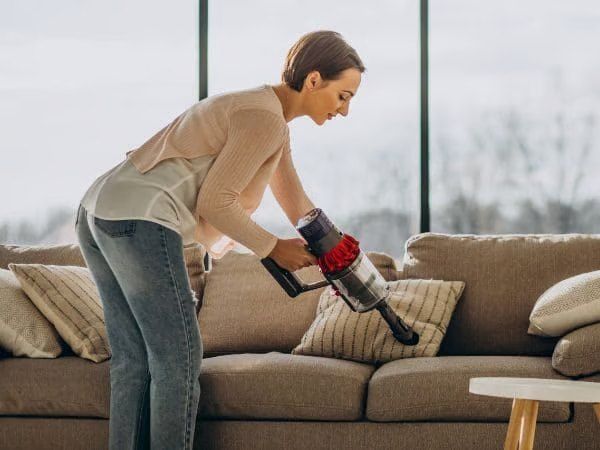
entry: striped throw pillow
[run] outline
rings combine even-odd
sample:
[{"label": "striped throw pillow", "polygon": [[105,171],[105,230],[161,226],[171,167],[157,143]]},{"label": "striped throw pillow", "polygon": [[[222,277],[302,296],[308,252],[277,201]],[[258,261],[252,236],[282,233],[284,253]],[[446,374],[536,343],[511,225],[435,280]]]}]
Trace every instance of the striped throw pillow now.
[{"label": "striped throw pillow", "polygon": [[317,309],[316,318],[304,335],[300,344],[292,350],[293,354],[331,357],[369,363],[378,364],[402,358],[436,356],[457,302],[463,292],[465,283],[461,281],[407,279],[388,282],[391,293],[387,304],[410,326],[419,334],[420,340],[416,346],[405,346],[394,338],[386,322],[376,309],[363,313],[358,313],[351,310],[341,297],[335,295],[333,288],[329,287],[322,292]]},{"label": "striped throw pillow", "polygon": [[102,304],[95,284],[88,267],[33,264],[22,264],[10,263],[8,266],[18,280],[23,290],[37,308],[56,329],[58,333],[71,348],[77,356],[97,362],[103,361],[111,357],[105,325]]}]

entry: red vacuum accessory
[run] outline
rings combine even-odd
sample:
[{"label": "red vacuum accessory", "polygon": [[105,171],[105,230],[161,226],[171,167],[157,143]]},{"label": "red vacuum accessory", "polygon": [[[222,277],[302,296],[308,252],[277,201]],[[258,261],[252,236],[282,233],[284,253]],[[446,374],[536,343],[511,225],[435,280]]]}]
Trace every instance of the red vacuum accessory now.
[{"label": "red vacuum accessory", "polygon": [[360,252],[359,243],[355,238],[345,233],[339,243],[332,250],[318,258],[318,265],[323,273],[334,273],[349,267],[356,258]]}]

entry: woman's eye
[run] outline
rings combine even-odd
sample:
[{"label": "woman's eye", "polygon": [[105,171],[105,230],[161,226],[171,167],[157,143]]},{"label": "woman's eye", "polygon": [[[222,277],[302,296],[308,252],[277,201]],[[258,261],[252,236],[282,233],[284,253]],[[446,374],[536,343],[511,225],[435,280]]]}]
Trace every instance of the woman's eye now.
[{"label": "woman's eye", "polygon": [[339,96],[340,100],[345,101],[345,98],[343,96]]}]

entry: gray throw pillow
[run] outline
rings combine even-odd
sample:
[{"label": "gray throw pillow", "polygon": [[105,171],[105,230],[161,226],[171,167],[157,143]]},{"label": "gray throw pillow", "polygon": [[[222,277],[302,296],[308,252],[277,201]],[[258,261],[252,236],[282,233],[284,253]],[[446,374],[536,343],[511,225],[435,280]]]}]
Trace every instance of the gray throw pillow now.
[{"label": "gray throw pillow", "polygon": [[590,375],[600,371],[600,322],[579,328],[563,336],[556,344],[552,357],[552,365],[554,369],[564,375],[573,377]]}]

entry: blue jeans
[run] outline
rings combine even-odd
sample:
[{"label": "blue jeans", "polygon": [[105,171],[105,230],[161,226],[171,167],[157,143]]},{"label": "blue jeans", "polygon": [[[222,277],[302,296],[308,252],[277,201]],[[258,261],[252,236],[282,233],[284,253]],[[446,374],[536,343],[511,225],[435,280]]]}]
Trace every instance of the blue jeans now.
[{"label": "blue jeans", "polygon": [[81,251],[99,292],[103,307],[107,334],[112,354],[110,361],[110,399],[109,450],[149,449],[156,450],[192,449],[200,392],[199,379],[203,348],[196,312],[197,300],[193,294],[184,259],[181,235],[155,222],[143,220],[107,220],[95,217],[80,205],[78,210],[75,228]]}]

